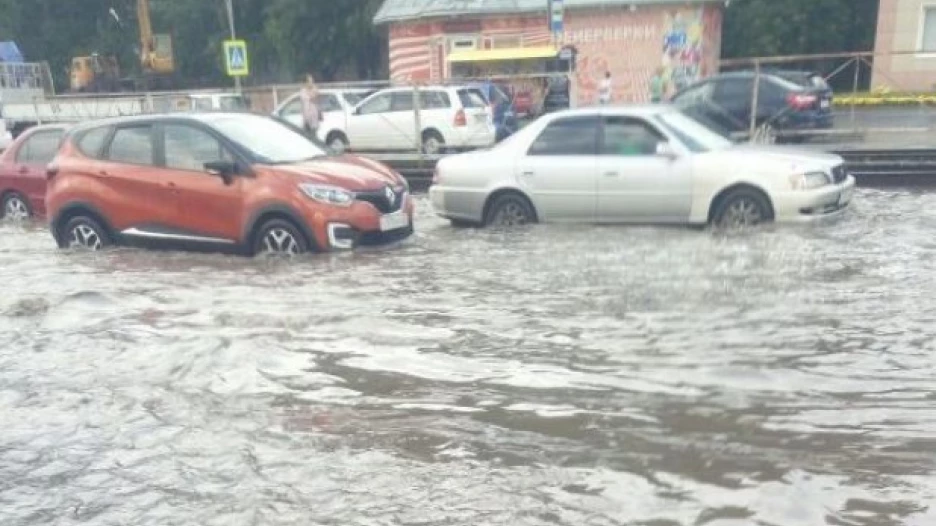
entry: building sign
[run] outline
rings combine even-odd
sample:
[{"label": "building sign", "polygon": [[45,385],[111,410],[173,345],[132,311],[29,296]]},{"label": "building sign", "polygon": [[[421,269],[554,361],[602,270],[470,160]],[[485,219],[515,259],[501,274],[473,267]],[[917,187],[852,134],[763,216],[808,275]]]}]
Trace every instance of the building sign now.
[{"label": "building sign", "polygon": [[550,28],[552,33],[559,34],[563,32],[564,26],[564,0],[550,0],[549,4],[550,18]]},{"label": "building sign", "polygon": [[565,31],[562,35],[562,41],[566,44],[576,44],[645,41],[658,39],[662,29],[649,24],[640,26],[594,27]]}]

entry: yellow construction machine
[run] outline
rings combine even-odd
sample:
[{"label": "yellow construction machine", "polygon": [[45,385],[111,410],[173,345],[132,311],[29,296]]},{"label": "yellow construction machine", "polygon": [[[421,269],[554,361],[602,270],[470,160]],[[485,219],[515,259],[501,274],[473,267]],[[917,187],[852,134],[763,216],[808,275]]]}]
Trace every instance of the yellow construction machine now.
[{"label": "yellow construction machine", "polygon": [[95,92],[118,91],[129,85],[142,89],[152,89],[157,88],[168,89],[172,87],[175,70],[173,43],[171,34],[153,34],[149,0],[136,0],[136,13],[139,27],[140,49],[139,56],[142,75],[139,79],[121,80],[117,58],[112,56],[103,57],[96,54],[73,58],[70,69],[71,91]]}]

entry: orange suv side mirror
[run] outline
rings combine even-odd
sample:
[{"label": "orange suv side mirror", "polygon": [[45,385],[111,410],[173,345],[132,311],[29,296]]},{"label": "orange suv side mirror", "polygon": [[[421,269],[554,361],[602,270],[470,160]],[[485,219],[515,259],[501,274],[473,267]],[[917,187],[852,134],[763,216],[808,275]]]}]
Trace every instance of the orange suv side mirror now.
[{"label": "orange suv side mirror", "polygon": [[230,161],[220,160],[209,162],[204,164],[204,168],[209,174],[221,177],[225,184],[231,184],[233,178],[237,173],[237,163]]}]

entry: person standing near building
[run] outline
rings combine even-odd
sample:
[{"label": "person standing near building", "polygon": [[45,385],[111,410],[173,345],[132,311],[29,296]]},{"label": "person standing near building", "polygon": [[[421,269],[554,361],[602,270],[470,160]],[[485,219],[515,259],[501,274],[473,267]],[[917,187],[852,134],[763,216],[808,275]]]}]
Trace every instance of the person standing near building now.
[{"label": "person standing near building", "polygon": [[666,84],[664,76],[664,67],[659,67],[656,71],[650,82],[650,101],[653,103],[658,103],[662,102],[665,96]]},{"label": "person standing near building", "polygon": [[611,73],[608,71],[606,71],[604,79],[600,82],[599,89],[599,103],[602,105],[606,105],[610,103],[612,98],[612,84]]},{"label": "person standing near building", "polygon": [[302,108],[303,124],[304,131],[313,139],[317,137],[317,132],[321,119],[321,115],[318,104],[318,88],[312,74],[307,74],[305,85],[300,92],[300,99]]}]

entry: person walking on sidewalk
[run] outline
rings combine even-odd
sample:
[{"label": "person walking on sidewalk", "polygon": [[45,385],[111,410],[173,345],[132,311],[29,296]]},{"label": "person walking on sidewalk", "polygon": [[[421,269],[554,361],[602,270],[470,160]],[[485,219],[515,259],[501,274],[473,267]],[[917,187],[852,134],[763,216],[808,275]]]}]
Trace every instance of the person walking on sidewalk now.
[{"label": "person walking on sidewalk", "polygon": [[612,86],[611,73],[608,71],[606,71],[604,79],[600,82],[599,89],[599,103],[602,105],[606,105],[610,103],[612,98]]},{"label": "person walking on sidewalk", "polygon": [[310,138],[314,139],[317,138],[317,133],[321,120],[321,113],[318,104],[318,88],[311,73],[306,75],[306,82],[300,93],[300,97],[303,121],[303,128]]}]

